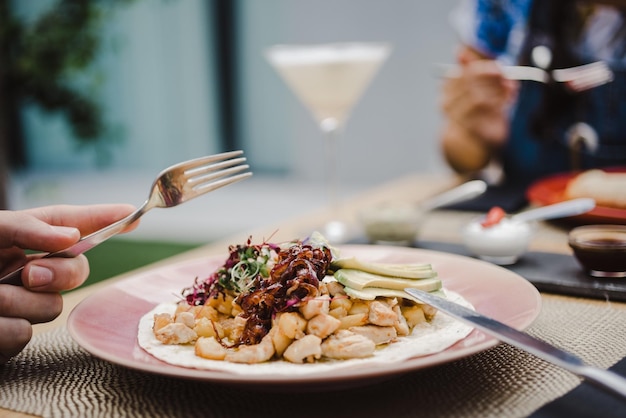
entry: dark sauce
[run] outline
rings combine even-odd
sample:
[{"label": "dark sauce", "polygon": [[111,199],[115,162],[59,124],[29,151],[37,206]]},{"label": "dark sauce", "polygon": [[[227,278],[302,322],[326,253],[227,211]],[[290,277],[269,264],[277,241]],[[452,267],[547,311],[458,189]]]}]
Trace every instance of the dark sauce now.
[{"label": "dark sauce", "polygon": [[589,270],[609,272],[626,272],[626,242],[623,240],[608,238],[599,238],[595,239],[591,239],[582,243],[570,243],[576,257],[582,266]]},{"label": "dark sauce", "polygon": [[614,248],[619,249],[620,247],[624,249],[626,243],[622,240],[610,238],[601,238],[597,239],[592,239],[585,241],[582,245],[585,247],[600,247],[601,250]]}]

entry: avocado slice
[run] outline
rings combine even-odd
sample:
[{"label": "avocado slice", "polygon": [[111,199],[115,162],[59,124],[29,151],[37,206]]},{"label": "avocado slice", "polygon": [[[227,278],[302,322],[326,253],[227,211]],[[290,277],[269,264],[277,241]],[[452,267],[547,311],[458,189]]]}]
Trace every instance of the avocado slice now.
[{"label": "avocado slice", "polygon": [[434,272],[432,277],[419,280],[394,277],[383,276],[353,269],[340,269],[334,273],[335,279],[342,284],[356,290],[361,290],[365,288],[380,288],[387,289],[402,290],[408,287],[415,288],[428,292],[442,288],[441,280],[437,278]]},{"label": "avocado slice", "polygon": [[383,263],[365,262],[354,257],[348,258],[340,258],[332,261],[331,268],[336,271],[342,269],[349,269],[358,270],[379,275],[408,279],[421,279],[435,277],[436,273],[433,269],[431,264],[422,263],[416,264],[389,264]]}]

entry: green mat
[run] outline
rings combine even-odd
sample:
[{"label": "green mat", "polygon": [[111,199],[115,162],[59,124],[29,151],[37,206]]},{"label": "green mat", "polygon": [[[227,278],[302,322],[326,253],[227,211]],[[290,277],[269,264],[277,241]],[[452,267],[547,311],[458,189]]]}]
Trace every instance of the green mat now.
[{"label": "green mat", "polygon": [[90,262],[90,274],[83,286],[89,285],[111,277],[146,265],[197,247],[200,244],[192,244],[165,242],[143,241],[116,239],[111,239],[90,250],[85,254]]}]

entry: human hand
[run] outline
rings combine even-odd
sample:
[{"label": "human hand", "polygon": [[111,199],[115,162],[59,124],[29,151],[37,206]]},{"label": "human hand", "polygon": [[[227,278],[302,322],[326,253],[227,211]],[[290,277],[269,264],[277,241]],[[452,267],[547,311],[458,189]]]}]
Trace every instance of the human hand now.
[{"label": "human hand", "polygon": [[461,68],[460,76],[449,79],[444,82],[441,100],[441,107],[445,115],[456,125],[456,129],[463,131],[474,140],[482,142],[484,146],[493,147],[501,146],[508,136],[509,128],[509,109],[516,97],[519,85],[517,81],[506,79],[503,74],[500,66],[495,60],[486,58],[468,47],[462,47],[457,58]]},{"label": "human hand", "polygon": [[[31,254],[27,254],[25,250],[52,252],[67,248],[84,236],[116,221],[129,214],[134,209],[133,205],[114,205],[70,206],[51,206],[19,211],[0,211],[0,277],[23,265],[22,278],[24,286],[0,285],[0,364],[6,363],[9,359],[20,352],[30,340],[32,333],[32,324],[51,321],[62,312],[62,298],[59,292],[75,288],[82,284],[89,274],[88,259],[83,255],[73,258],[44,258]],[[127,231],[136,228],[136,223],[129,227]]]}]

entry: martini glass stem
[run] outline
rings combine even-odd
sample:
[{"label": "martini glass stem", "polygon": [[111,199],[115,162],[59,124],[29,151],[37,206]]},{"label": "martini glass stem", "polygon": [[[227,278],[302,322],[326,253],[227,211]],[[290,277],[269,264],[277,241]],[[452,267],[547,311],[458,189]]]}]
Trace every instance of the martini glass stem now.
[{"label": "martini glass stem", "polygon": [[340,126],[336,119],[332,118],[327,118],[322,121],[320,125],[322,131],[325,137],[325,149],[326,155],[325,159],[326,163],[325,171],[326,181],[326,188],[328,203],[331,208],[335,213],[339,206],[338,187],[338,175],[337,142],[340,136]]}]

